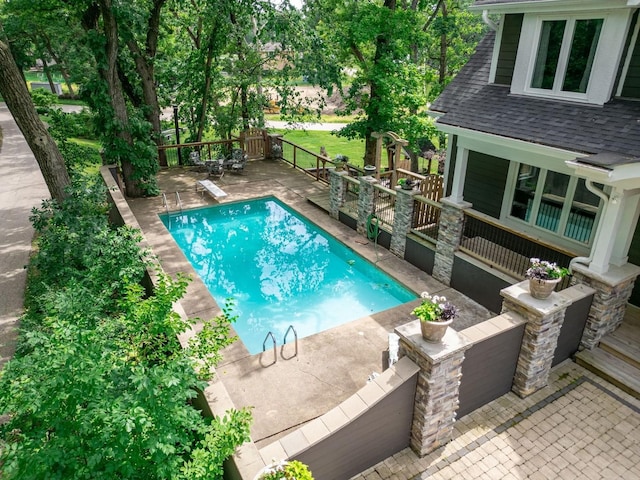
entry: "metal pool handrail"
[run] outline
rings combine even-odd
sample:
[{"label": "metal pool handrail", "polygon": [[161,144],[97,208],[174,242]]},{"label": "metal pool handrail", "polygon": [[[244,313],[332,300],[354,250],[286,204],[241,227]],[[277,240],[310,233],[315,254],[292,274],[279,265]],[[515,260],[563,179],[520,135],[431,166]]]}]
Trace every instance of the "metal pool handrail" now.
[{"label": "metal pool handrail", "polygon": [[283,341],[283,347],[282,347],[284,350],[284,345],[286,345],[287,337],[290,331],[293,331],[295,339],[295,353],[292,357],[286,358],[288,359],[296,357],[298,354],[298,338],[297,333],[293,325],[290,325],[285,333]]},{"label": "metal pool handrail", "polygon": [[276,342],[277,344],[275,337],[271,331],[269,331],[266,336],[263,342],[263,352],[267,351],[266,350],[266,343],[269,337],[271,337],[273,345],[274,357],[274,363],[278,362],[277,361],[277,353]]}]

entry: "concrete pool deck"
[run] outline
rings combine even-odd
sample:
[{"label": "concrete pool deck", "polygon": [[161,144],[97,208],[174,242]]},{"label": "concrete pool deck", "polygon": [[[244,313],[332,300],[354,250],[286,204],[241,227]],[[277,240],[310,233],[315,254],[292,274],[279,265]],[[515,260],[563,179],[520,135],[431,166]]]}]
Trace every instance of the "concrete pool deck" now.
[{"label": "concrete pool deck", "polygon": [[[292,429],[303,425],[333,408],[366,384],[369,375],[383,371],[383,353],[388,347],[388,334],[396,326],[408,322],[411,310],[418,300],[299,340],[297,357],[291,334],[285,347],[281,350],[282,339],[278,339],[277,359],[275,363],[271,343],[263,354],[251,356],[240,340],[224,350],[223,359],[217,369],[218,378],[224,385],[236,408],[251,406],[253,411],[252,438],[259,448],[271,443]],[[459,330],[492,317],[492,313],[381,247],[375,245],[345,225],[330,218],[326,212],[309,202],[306,198],[327,192],[327,186],[282,162],[261,160],[248,163],[243,174],[226,173],[222,178],[213,181],[229,195],[218,203],[208,194],[195,193],[196,181],[207,178],[207,173],[188,167],[163,170],[158,175],[159,188],[167,196],[170,212],[179,209],[175,204],[177,191],[184,209],[273,195],[325,230],[415,292],[427,291],[445,295],[460,308],[461,314],[452,327]],[[172,275],[182,271],[193,278],[181,303],[188,317],[211,318],[218,314],[220,309],[175,243],[157,215],[165,212],[161,197],[128,200],[129,205],[165,272]]]}]

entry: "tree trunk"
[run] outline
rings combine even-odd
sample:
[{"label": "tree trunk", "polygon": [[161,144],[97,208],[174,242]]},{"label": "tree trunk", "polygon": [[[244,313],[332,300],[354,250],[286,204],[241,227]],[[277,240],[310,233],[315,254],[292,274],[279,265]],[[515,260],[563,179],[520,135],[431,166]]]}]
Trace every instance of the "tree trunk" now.
[{"label": "tree trunk", "polygon": [[214,49],[214,34],[211,32],[209,39],[207,50],[207,57],[205,67],[205,81],[202,99],[199,112],[197,136],[195,140],[197,142],[201,142],[206,122],[208,105],[209,93],[211,86],[212,64]]},{"label": "tree trunk", "polygon": [[57,93],[55,87],[54,81],[49,67],[47,63],[46,59],[42,58],[41,60],[43,63],[43,70],[47,78],[50,88],[51,93],[52,93],[57,96]]},{"label": "tree trunk", "polygon": [[63,158],[54,141],[49,134],[46,128],[38,116],[20,71],[18,69],[7,45],[0,40],[0,93],[4,99],[12,115],[34,155],[37,161],[51,196],[55,200],[62,203],[66,197],[65,189],[71,182]]},{"label": "tree trunk", "polygon": [[127,195],[131,197],[142,197],[144,192],[138,181],[133,178],[135,169],[128,155],[133,149],[133,141],[130,129],[126,104],[118,73],[117,63],[118,49],[118,37],[116,20],[113,13],[111,0],[100,0],[100,4],[104,27],[105,41],[106,66],[100,69],[100,73],[107,84],[115,119],[118,125],[117,137],[131,148],[120,157],[120,162]]},{"label": "tree trunk", "polygon": [[[159,27],[161,10],[166,0],[154,0],[147,27],[147,33],[144,53],[139,47],[135,40],[131,40],[127,42],[129,48],[135,61],[136,71],[141,80],[143,96],[144,102],[146,106],[145,111],[145,117],[152,127],[154,139],[157,146],[162,145],[161,127],[160,118],[160,110],[155,83],[154,60],[156,55],[159,32]],[[166,167],[166,160],[164,157],[160,164]]]},{"label": "tree trunk", "polygon": [[446,26],[448,14],[447,8],[446,1],[441,1],[441,7],[443,22],[445,25],[444,31],[441,36],[440,41],[439,71],[439,81],[440,85],[444,85],[446,77],[447,71],[447,48],[448,44],[447,35],[447,30]]}]

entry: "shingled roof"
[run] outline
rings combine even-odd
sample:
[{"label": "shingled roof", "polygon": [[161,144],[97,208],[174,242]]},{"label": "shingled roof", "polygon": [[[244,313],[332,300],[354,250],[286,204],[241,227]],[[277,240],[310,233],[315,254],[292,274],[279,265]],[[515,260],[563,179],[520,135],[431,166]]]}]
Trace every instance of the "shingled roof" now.
[{"label": "shingled roof", "polygon": [[593,157],[591,163],[599,165],[598,158],[606,158],[606,166],[640,161],[640,101],[614,99],[603,106],[594,106],[578,103],[518,95],[511,95],[509,87],[488,84],[490,61],[495,34],[491,32],[480,42],[475,53],[470,60],[432,105],[431,110],[445,114],[438,119],[439,124],[453,126],[592,155],[606,153],[606,157],[599,156]]}]

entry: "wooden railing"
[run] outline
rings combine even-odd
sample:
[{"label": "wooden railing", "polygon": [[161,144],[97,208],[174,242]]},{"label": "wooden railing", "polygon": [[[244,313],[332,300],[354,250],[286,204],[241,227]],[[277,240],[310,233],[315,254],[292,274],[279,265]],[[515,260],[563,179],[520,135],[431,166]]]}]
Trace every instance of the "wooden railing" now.
[{"label": "wooden railing", "polygon": [[190,158],[191,152],[198,152],[201,161],[214,160],[222,156],[223,157],[229,154],[236,144],[240,145],[240,141],[237,137],[230,140],[224,140],[201,142],[175,144],[158,146],[159,153],[163,151],[166,159],[167,166],[171,167],[192,164]]},{"label": "wooden railing", "polygon": [[[494,219],[478,212],[471,210],[464,210],[464,229],[459,251],[464,252],[497,269],[517,278],[524,278],[530,263],[530,259],[534,257],[556,263],[562,267],[568,267],[570,262],[577,254],[546,242],[542,240],[511,229],[499,223]],[[559,289],[566,288],[569,284],[571,278],[565,277],[561,283]]]},{"label": "wooden railing", "polygon": [[316,180],[329,183],[328,168],[335,166],[335,162],[329,158],[317,153],[311,151],[284,139],[280,139],[282,147],[282,159],[296,168],[301,170],[307,174],[316,178]]}]

